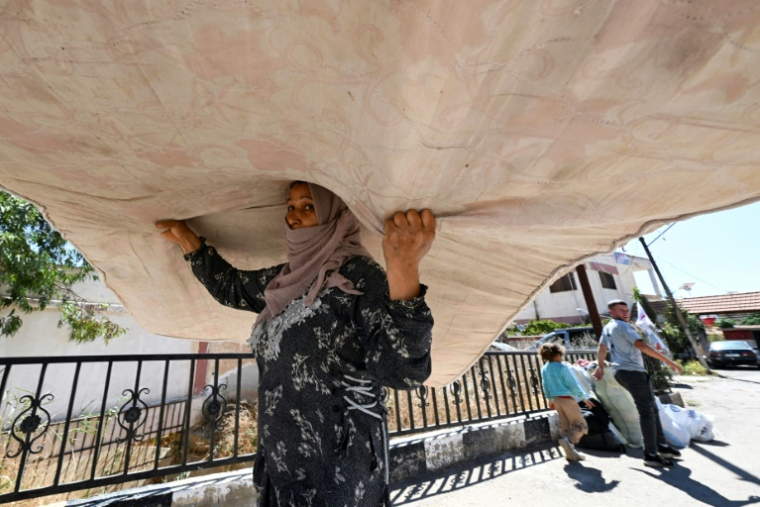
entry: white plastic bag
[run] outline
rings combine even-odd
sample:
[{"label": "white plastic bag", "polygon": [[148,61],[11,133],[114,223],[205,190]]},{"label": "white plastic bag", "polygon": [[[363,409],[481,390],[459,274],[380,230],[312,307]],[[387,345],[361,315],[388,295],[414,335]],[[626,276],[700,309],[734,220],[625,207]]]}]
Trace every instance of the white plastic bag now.
[{"label": "white plastic bag", "polygon": [[684,409],[675,405],[660,405],[666,410],[670,410],[670,414],[677,423],[688,431],[690,438],[702,442],[711,441],[714,437],[712,421],[706,416],[692,409]]},{"label": "white plastic bag", "polygon": [[570,370],[574,375],[579,386],[584,394],[585,398],[597,397],[593,389],[593,380],[590,374],[583,368],[577,365],[578,364],[572,365],[568,363]]},{"label": "white plastic bag", "polygon": [[692,436],[692,439],[701,442],[707,442],[713,440],[715,437],[713,422],[704,415],[696,412],[697,416],[690,431]]},{"label": "white plastic bag", "polygon": [[684,415],[688,419],[687,414],[681,414],[685,411],[676,405],[668,404],[664,405],[655,397],[664,434],[668,443],[674,447],[683,448],[688,446],[691,438],[689,429],[680,422],[684,420]]}]

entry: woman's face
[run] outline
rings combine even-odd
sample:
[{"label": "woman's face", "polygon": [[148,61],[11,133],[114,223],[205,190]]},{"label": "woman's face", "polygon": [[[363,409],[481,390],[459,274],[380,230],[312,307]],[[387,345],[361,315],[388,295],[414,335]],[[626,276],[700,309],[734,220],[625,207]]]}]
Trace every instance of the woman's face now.
[{"label": "woman's face", "polygon": [[297,183],[290,189],[287,204],[287,209],[286,220],[291,229],[295,229],[316,226],[318,222],[313,200],[307,183]]}]

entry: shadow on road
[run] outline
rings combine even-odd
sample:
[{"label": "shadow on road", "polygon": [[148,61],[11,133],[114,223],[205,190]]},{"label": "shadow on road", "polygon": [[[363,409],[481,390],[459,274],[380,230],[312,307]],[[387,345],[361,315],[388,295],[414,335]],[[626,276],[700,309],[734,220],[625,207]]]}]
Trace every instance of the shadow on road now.
[{"label": "shadow on road", "polygon": [[692,442],[691,447],[693,450],[711,460],[717,464],[737,475],[743,480],[760,486],[760,479],[745,470],[718,456],[703,447],[705,444],[702,443]]},{"label": "shadow on road", "polygon": [[564,469],[568,476],[577,482],[573,485],[578,489],[587,493],[601,493],[610,491],[616,487],[620,481],[614,480],[607,482],[602,475],[602,471],[597,469],[586,466],[580,462],[568,462]]},{"label": "shadow on road", "polygon": [[515,453],[507,453],[494,456],[481,458],[437,472],[430,472],[424,476],[397,483],[391,485],[391,498],[393,505],[403,505],[424,499],[458,490],[503,476],[508,473],[558,459],[565,459],[557,447],[548,447],[537,450]]},{"label": "shadow on road", "polygon": [[691,469],[683,466],[680,463],[671,469],[658,469],[652,472],[645,470],[635,470],[661,481],[687,494],[696,500],[705,504],[715,507],[738,507],[760,503],[760,496],[751,496],[746,500],[730,500],[708,486],[700,482],[691,479]]}]

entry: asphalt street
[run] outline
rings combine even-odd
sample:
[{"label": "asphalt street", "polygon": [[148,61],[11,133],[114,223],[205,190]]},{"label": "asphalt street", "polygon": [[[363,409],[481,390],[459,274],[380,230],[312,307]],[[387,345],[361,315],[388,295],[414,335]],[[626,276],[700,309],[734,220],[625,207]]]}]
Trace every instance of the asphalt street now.
[{"label": "asphalt street", "polygon": [[687,406],[713,418],[717,439],[708,443],[692,443],[683,453],[682,459],[671,469],[654,469],[643,466],[641,450],[629,450],[626,455],[586,451],[587,459],[582,462],[566,462],[558,446],[532,452],[505,454],[480,460],[408,483],[394,485],[391,496],[396,506],[429,507],[523,505],[594,506],[661,505],[670,507],[706,505],[720,507],[734,507],[760,504],[760,369],[719,370],[724,377],[677,377],[675,391],[680,392]]}]

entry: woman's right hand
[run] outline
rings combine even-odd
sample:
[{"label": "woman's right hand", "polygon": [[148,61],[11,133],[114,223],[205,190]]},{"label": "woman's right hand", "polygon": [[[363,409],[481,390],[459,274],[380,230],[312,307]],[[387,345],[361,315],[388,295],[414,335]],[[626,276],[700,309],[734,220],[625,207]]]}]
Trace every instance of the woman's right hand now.
[{"label": "woman's right hand", "polygon": [[180,246],[184,254],[188,254],[194,252],[200,248],[201,244],[200,238],[187,226],[184,220],[167,220],[160,221],[155,224],[158,229],[166,229],[160,234],[164,237]]}]

